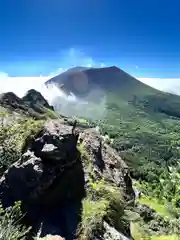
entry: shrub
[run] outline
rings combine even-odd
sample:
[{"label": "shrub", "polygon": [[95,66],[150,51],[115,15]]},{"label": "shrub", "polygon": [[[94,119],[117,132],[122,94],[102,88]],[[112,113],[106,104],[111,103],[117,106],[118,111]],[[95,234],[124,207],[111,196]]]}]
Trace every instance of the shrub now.
[{"label": "shrub", "polygon": [[31,119],[21,118],[23,119],[12,119],[9,124],[9,121],[8,123],[5,117],[4,120],[5,121],[1,121],[0,132],[0,171],[1,173],[5,171],[9,166],[20,158],[21,154],[22,147],[27,136],[31,136],[32,137],[39,131],[43,128],[43,121],[38,121]]},{"label": "shrub", "polygon": [[28,228],[23,227],[20,223],[21,217],[22,219],[22,214],[20,208],[20,202],[17,202],[14,204],[15,205],[4,210],[1,205],[0,210],[0,239],[3,240],[24,240],[27,233],[29,232],[30,228],[26,229]]},{"label": "shrub", "polygon": [[87,198],[83,200],[83,208],[81,218],[82,218],[81,223],[81,225],[78,231],[79,239],[82,240],[87,240],[94,239],[95,235],[98,230],[101,231],[103,226],[103,221],[105,216],[107,212],[108,206],[108,201],[104,199],[97,201],[96,202],[89,198]]}]

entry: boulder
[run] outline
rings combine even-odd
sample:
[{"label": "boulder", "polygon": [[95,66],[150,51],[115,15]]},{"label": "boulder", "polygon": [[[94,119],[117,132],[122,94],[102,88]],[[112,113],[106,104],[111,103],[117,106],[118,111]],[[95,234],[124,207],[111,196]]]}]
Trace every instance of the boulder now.
[{"label": "boulder", "polygon": [[[26,212],[26,218],[29,224],[33,225],[34,229],[39,230],[40,225],[43,221],[42,237],[49,233],[65,236],[69,239],[73,239],[71,234],[76,230],[80,213],[82,199],[85,195],[84,173],[80,159],[80,155],[76,147],[78,138],[76,134],[72,133],[72,128],[69,126],[62,125],[55,121],[53,122],[50,121],[46,123],[44,131],[31,144],[21,158],[8,169],[0,180],[0,194],[3,206],[7,207],[11,205],[16,201],[21,201],[23,211]],[[60,228],[56,226],[61,226]]]},{"label": "boulder", "polygon": [[[39,132],[31,141],[26,141],[23,151],[22,157],[9,168],[4,174],[0,180],[0,196],[3,206],[7,207],[20,200],[22,203],[22,209],[25,214],[25,221],[33,227],[33,231],[37,232],[41,229],[41,238],[49,234],[63,237],[67,240],[73,240],[80,220],[82,205],[82,200],[86,195],[86,189],[88,188],[89,180],[88,164],[84,157],[78,150],[77,145],[80,141],[83,145],[88,156],[88,163],[92,165],[95,179],[96,180],[104,178],[109,183],[120,188],[129,199],[134,198],[134,194],[127,166],[114,150],[109,146],[103,143],[100,135],[95,129],[81,130],[75,129],[77,126],[70,126],[62,124],[59,120],[50,120],[45,122],[44,129]],[[112,228],[105,224],[107,230],[102,239],[127,239],[125,238],[118,238],[122,235],[115,230],[112,234]]]}]

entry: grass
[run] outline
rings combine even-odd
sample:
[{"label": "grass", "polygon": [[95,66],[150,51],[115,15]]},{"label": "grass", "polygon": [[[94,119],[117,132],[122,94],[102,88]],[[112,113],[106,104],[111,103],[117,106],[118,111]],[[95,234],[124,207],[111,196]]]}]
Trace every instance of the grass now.
[{"label": "grass", "polygon": [[78,118],[77,120],[79,124],[88,124],[88,121],[87,120],[82,118]]},{"label": "grass", "polygon": [[45,110],[45,116],[48,118],[54,119],[58,119],[59,118],[58,114],[54,111],[45,107],[42,108]]},{"label": "grass", "polygon": [[84,199],[83,204],[82,222],[81,222],[79,231],[81,240],[90,239],[94,239],[94,235],[97,231],[102,230],[103,225],[103,221],[106,220],[109,224],[113,226],[119,231],[123,233],[127,232],[125,229],[128,222],[125,217],[126,216],[125,209],[125,202],[122,196],[120,189],[114,186],[112,186],[107,183],[102,179],[99,181],[94,181],[89,177],[90,184],[90,188],[87,192],[88,195],[86,199]]},{"label": "grass", "polygon": [[163,235],[161,236],[153,236],[152,235],[151,240],[179,240],[180,238],[176,235],[177,236],[173,235]]},{"label": "grass", "polygon": [[21,212],[20,206],[20,202],[16,202],[13,206],[6,209],[3,209],[1,205],[0,206],[0,239],[3,240],[24,240],[26,239],[25,235],[29,232],[30,228],[26,228],[21,225],[20,221],[23,216]]},{"label": "grass", "polygon": [[148,236],[148,235],[142,227],[137,223],[131,223],[131,232],[132,236],[134,239],[135,240],[179,240],[179,239],[177,235],[166,235],[154,236],[156,235]]},{"label": "grass", "polygon": [[12,117],[12,121],[5,124],[1,123],[0,134],[0,147],[1,145],[0,154],[0,166],[2,169],[2,171],[6,170],[10,165],[19,159],[22,153],[22,149],[24,148],[25,141],[27,138],[33,138],[37,132],[38,132],[43,129],[44,123],[44,121],[31,119],[32,118],[13,119]]},{"label": "grass", "polygon": [[88,198],[87,198],[83,200],[83,206],[81,226],[79,230],[79,239],[82,240],[88,240],[93,239],[94,235],[98,229],[100,231],[103,225],[103,221],[105,216],[107,213],[108,205],[108,201],[104,199],[100,200],[95,202]]},{"label": "grass", "polygon": [[140,199],[138,199],[138,201],[140,204],[144,204],[155,210],[158,214],[164,216],[164,217],[168,217],[170,216],[169,212],[168,212],[163,204],[159,203],[157,199],[155,198],[150,198],[146,196],[142,195]]}]

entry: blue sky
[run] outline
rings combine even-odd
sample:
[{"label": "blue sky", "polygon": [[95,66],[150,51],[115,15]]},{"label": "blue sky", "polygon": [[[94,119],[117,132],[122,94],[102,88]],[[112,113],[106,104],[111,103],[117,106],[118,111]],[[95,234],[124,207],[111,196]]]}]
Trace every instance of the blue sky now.
[{"label": "blue sky", "polygon": [[110,65],[116,65],[135,76],[139,78],[180,78],[180,16],[179,12],[180,8],[180,0],[153,0],[149,1],[141,0],[64,0],[0,0],[0,72],[7,73],[9,77],[47,75],[58,72],[73,65],[83,65],[100,66],[101,64]]}]

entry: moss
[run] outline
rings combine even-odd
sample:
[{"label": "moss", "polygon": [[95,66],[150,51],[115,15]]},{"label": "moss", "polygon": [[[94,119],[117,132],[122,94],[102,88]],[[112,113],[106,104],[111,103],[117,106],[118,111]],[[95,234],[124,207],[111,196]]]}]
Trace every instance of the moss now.
[{"label": "moss", "polygon": [[[83,202],[83,209],[81,226],[80,228],[81,232],[80,239],[93,239],[95,233],[99,230],[103,230],[103,221],[106,220],[107,222],[118,230],[125,233],[126,232],[127,222],[124,217],[125,215],[124,208],[125,210],[125,203],[121,192],[119,188],[110,185],[103,180],[98,181],[94,181],[89,175],[90,186],[87,192],[88,196]],[[91,176],[92,172],[89,171]]]},{"label": "moss", "polygon": [[151,235],[147,233],[144,228],[137,223],[131,223],[131,233],[134,240],[178,240],[178,236],[176,235],[161,235],[157,236],[155,235],[149,236]]},{"label": "moss", "polygon": [[153,236],[152,235],[151,240],[177,240],[180,238],[176,235],[163,235],[161,236]]},{"label": "moss", "polygon": [[87,198],[83,200],[83,206],[81,226],[79,230],[79,239],[82,240],[89,240],[94,238],[94,233],[95,235],[96,231],[101,230],[103,226],[103,222],[105,215],[106,215],[109,204],[107,200],[104,199],[96,201],[96,202],[91,200],[93,199],[87,197]]},{"label": "moss", "polygon": [[43,125],[44,121],[37,121],[33,119],[27,119],[25,118],[17,120],[13,120],[9,123],[2,125],[0,129],[0,147],[1,145],[0,154],[0,164],[1,170],[2,172],[8,168],[9,166],[20,158],[22,153],[22,148],[25,140],[29,135],[32,139],[38,131],[39,132],[42,128],[43,130],[44,123]]},{"label": "moss", "polygon": [[0,107],[0,118],[1,118],[5,117],[9,115],[9,112],[5,109]]},{"label": "moss", "polygon": [[44,112],[46,112],[45,115],[47,118],[56,119],[60,118],[59,117],[58,114],[54,111],[45,107],[42,108],[46,111]]}]

